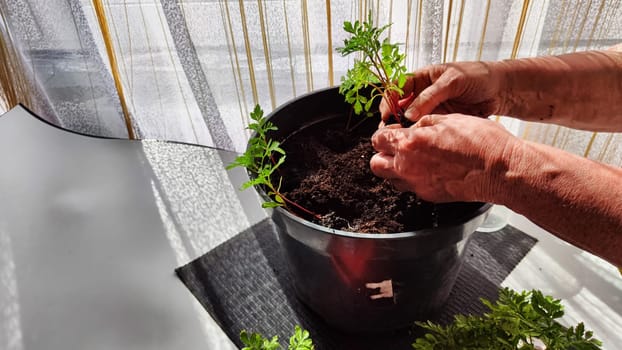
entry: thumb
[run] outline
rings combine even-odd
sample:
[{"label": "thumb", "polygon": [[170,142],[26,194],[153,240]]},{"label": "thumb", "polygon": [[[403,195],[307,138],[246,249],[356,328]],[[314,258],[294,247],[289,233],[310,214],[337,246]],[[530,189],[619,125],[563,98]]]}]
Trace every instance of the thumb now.
[{"label": "thumb", "polygon": [[414,122],[416,122],[422,116],[430,114],[442,103],[450,98],[450,89],[448,85],[441,80],[438,81],[424,89],[407,108],[404,114],[406,118]]}]

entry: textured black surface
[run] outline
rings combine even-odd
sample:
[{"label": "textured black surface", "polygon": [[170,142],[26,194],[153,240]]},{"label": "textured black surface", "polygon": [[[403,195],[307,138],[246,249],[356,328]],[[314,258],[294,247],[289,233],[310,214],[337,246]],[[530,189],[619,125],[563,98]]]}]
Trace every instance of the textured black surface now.
[{"label": "textured black surface", "polygon": [[[297,323],[309,330],[318,350],[329,349],[410,349],[410,345],[417,336],[417,330],[409,329],[387,333],[356,335],[339,332],[330,328],[319,318],[296,298],[276,236],[272,221],[266,220],[241,233],[203,256],[176,270],[181,279],[232,340],[240,347],[239,332],[244,329],[269,336],[278,335],[284,345]],[[452,292],[444,308],[435,321],[446,323],[452,320],[455,314],[481,314],[486,310],[479,301],[480,297],[496,300],[499,285],[535,243],[535,239],[510,226],[501,230],[491,233],[475,233],[466,252],[466,259]]]}]

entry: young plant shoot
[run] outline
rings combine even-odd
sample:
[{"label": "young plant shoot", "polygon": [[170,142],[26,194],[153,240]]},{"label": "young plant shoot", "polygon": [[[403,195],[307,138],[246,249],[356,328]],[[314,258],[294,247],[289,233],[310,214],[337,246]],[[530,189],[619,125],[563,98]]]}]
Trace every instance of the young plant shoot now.
[{"label": "young plant shoot", "polygon": [[[273,336],[270,340],[257,333],[253,333],[249,334],[244,330],[241,331],[240,338],[245,347],[241,350],[278,350],[282,349],[278,341],[278,336]],[[288,350],[314,350],[315,346],[310,338],[309,332],[296,325],[294,333],[289,340]]]},{"label": "young plant shoot", "polygon": [[580,323],[574,327],[567,328],[555,321],[564,315],[564,310],[560,300],[544,295],[538,290],[518,292],[505,288],[500,291],[498,301],[494,304],[485,299],[481,300],[491,311],[481,316],[470,316],[458,315],[452,324],[445,326],[438,325],[431,322],[417,324],[427,330],[428,334],[416,340],[412,347],[417,350],[465,350],[469,349],[524,350],[540,349],[535,344],[543,344],[547,350],[596,350],[601,349],[601,342],[593,337],[593,332],[585,330],[584,324]]},{"label": "young plant shoot", "polygon": [[255,176],[241,186],[241,191],[252,186],[263,186],[266,190],[267,194],[270,199],[261,204],[263,208],[271,208],[290,205],[318,219],[318,215],[289,200],[280,192],[282,180],[282,177],[278,176],[278,183],[272,182],[276,176],[275,172],[284,163],[286,156],[285,152],[280,146],[280,142],[271,139],[267,134],[270,130],[279,130],[275,125],[264,118],[263,111],[259,105],[256,105],[250,116],[253,122],[248,125],[248,129],[252,130],[256,133],[249,141],[246,152],[235,159],[233,163],[229,164],[226,168],[228,170],[237,167],[244,167]]},{"label": "young plant shoot", "polygon": [[[446,326],[437,325],[431,322],[416,322],[419,326],[425,329],[428,333],[417,339],[411,346],[416,350],[528,350],[541,349],[543,345],[548,350],[601,350],[601,342],[593,337],[593,333],[585,329],[584,323],[580,323],[573,327],[567,328],[556,322],[564,313],[561,301],[536,290],[519,292],[505,288],[500,290],[498,302],[493,303],[485,299],[480,299],[491,311],[481,316],[456,315],[453,323]],[[256,333],[249,334],[242,330],[241,339],[246,346],[243,350],[279,350],[278,337],[268,339]],[[308,332],[296,326],[295,333],[290,339],[289,350],[297,349],[304,350],[313,349],[313,344]]]},{"label": "young plant shoot", "polygon": [[[408,76],[406,68],[403,64],[405,55],[400,53],[398,45],[390,43],[388,38],[380,39],[381,35],[391,25],[389,24],[378,28],[374,26],[371,11],[366,22],[344,22],[343,30],[351,34],[350,38],[344,40],[344,46],[336,49],[343,57],[355,53],[361,53],[361,59],[355,59],[353,67],[347,71],[346,75],[342,77],[342,81],[339,91],[345,98],[346,102],[352,104],[356,114],[361,114],[364,110],[367,116],[373,115],[370,110],[376,98],[385,98],[394,118],[405,127],[411,124],[403,115],[403,111],[399,103],[404,93],[403,88]],[[413,99],[412,94],[406,98]],[[371,87],[371,95],[367,92]]]}]

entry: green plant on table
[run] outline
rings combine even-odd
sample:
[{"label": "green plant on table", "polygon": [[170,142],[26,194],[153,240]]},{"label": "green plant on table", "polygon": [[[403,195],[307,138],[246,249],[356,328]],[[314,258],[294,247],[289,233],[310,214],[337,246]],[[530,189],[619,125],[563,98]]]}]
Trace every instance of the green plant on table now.
[{"label": "green plant on table", "polygon": [[[273,350],[282,349],[278,341],[278,336],[274,336],[270,339],[265,338],[261,335],[257,333],[252,333],[250,334],[243,330],[240,335],[241,340],[245,346],[242,350]],[[295,328],[294,334],[290,337],[289,342],[288,350],[314,350],[315,348],[308,332],[297,325]]]},{"label": "green plant on table", "polygon": [[256,105],[250,116],[252,121],[247,127],[256,133],[250,140],[246,151],[225,168],[228,170],[237,167],[244,167],[255,176],[241,186],[241,191],[252,186],[264,186],[270,199],[261,204],[263,208],[271,208],[291,205],[316,218],[319,216],[285,197],[281,192],[282,177],[278,175],[278,182],[274,182],[279,167],[284,163],[286,156],[285,152],[281,147],[279,142],[270,138],[267,133],[278,129],[275,125],[266,119],[260,106]]},{"label": "green plant on table", "polygon": [[470,316],[456,315],[453,323],[447,326],[442,326],[429,322],[417,324],[427,330],[428,334],[416,340],[412,347],[417,350],[482,350],[486,349],[503,350],[524,350],[535,349],[536,338],[545,345],[547,350],[594,350],[601,349],[601,342],[593,337],[593,332],[585,330],[584,324],[580,323],[574,327],[566,328],[555,321],[564,315],[563,307],[561,301],[545,295],[536,290],[519,293],[506,288],[501,290],[498,301],[494,304],[485,299],[481,300],[491,311],[481,316]]},{"label": "green plant on table", "polygon": [[[416,350],[533,350],[540,349],[535,345],[539,341],[546,346],[546,350],[601,350],[601,342],[593,337],[593,332],[585,330],[583,322],[567,329],[556,321],[565,314],[560,301],[537,290],[518,292],[505,288],[500,291],[498,302],[493,303],[485,299],[480,299],[491,311],[481,316],[472,316],[456,315],[453,323],[444,327],[430,322],[416,322],[429,333],[419,338],[411,346]],[[246,347],[242,350],[273,350],[280,349],[277,336],[269,340],[255,333],[249,336],[244,330],[240,336]],[[295,334],[291,337],[289,349],[309,350],[314,348],[308,332],[296,326]]]},{"label": "green plant on table", "polygon": [[[375,99],[384,97],[395,119],[404,125],[408,122],[403,116],[403,112],[399,102],[400,98],[404,95],[403,88],[409,75],[404,64],[405,55],[400,52],[398,44],[390,43],[387,37],[381,40],[381,35],[391,24],[380,27],[374,27],[371,11],[366,22],[355,21],[354,23],[345,21],[343,29],[352,36],[344,40],[344,46],[336,49],[343,57],[355,53],[361,53],[361,59],[355,59],[352,67],[341,80],[340,93],[344,95],[346,102],[353,104],[355,114],[361,114],[364,110],[367,116],[373,115],[370,111]],[[371,86],[371,95],[365,92]],[[412,93],[407,99],[413,99]]]}]

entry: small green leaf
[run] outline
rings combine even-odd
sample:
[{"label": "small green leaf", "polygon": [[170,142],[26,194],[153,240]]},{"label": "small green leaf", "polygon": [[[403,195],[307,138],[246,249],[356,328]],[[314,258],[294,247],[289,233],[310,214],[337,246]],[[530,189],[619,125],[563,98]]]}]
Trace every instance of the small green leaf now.
[{"label": "small green leaf", "polygon": [[398,77],[398,82],[397,84],[400,89],[404,87],[405,84],[407,79],[406,75],[402,74]]},{"label": "small green leaf", "polygon": [[345,20],[343,29],[347,32],[349,33],[353,33],[354,31],[354,29],[351,22]]},{"label": "small green leaf", "polygon": [[258,103],[257,105],[255,105],[254,109],[251,113],[250,116],[252,120],[259,121],[263,118],[263,111]]},{"label": "small green leaf", "polygon": [[250,345],[250,339],[248,333],[247,334],[246,330],[242,330],[240,334],[240,338],[244,345]]},{"label": "small green leaf", "polygon": [[372,106],[373,102],[373,99],[369,99],[365,105],[364,107],[365,111],[369,111]]},{"label": "small green leaf", "polygon": [[355,114],[360,114],[362,112],[362,108],[363,108],[360,101],[358,100],[357,100],[354,105],[354,110]]},{"label": "small green leaf", "polygon": [[300,326],[296,325],[294,335],[290,339],[288,350],[314,350],[315,348],[313,343],[307,330],[303,330]]},{"label": "small green leaf", "polygon": [[240,339],[245,346],[241,350],[276,350],[280,348],[280,344],[278,342],[278,337],[276,336],[272,337],[270,340],[257,333],[253,333],[249,335],[245,330],[242,330],[240,334]]},{"label": "small green leaf", "polygon": [[262,203],[262,208],[273,208],[277,207],[282,206],[282,204],[275,202],[266,202]]}]

